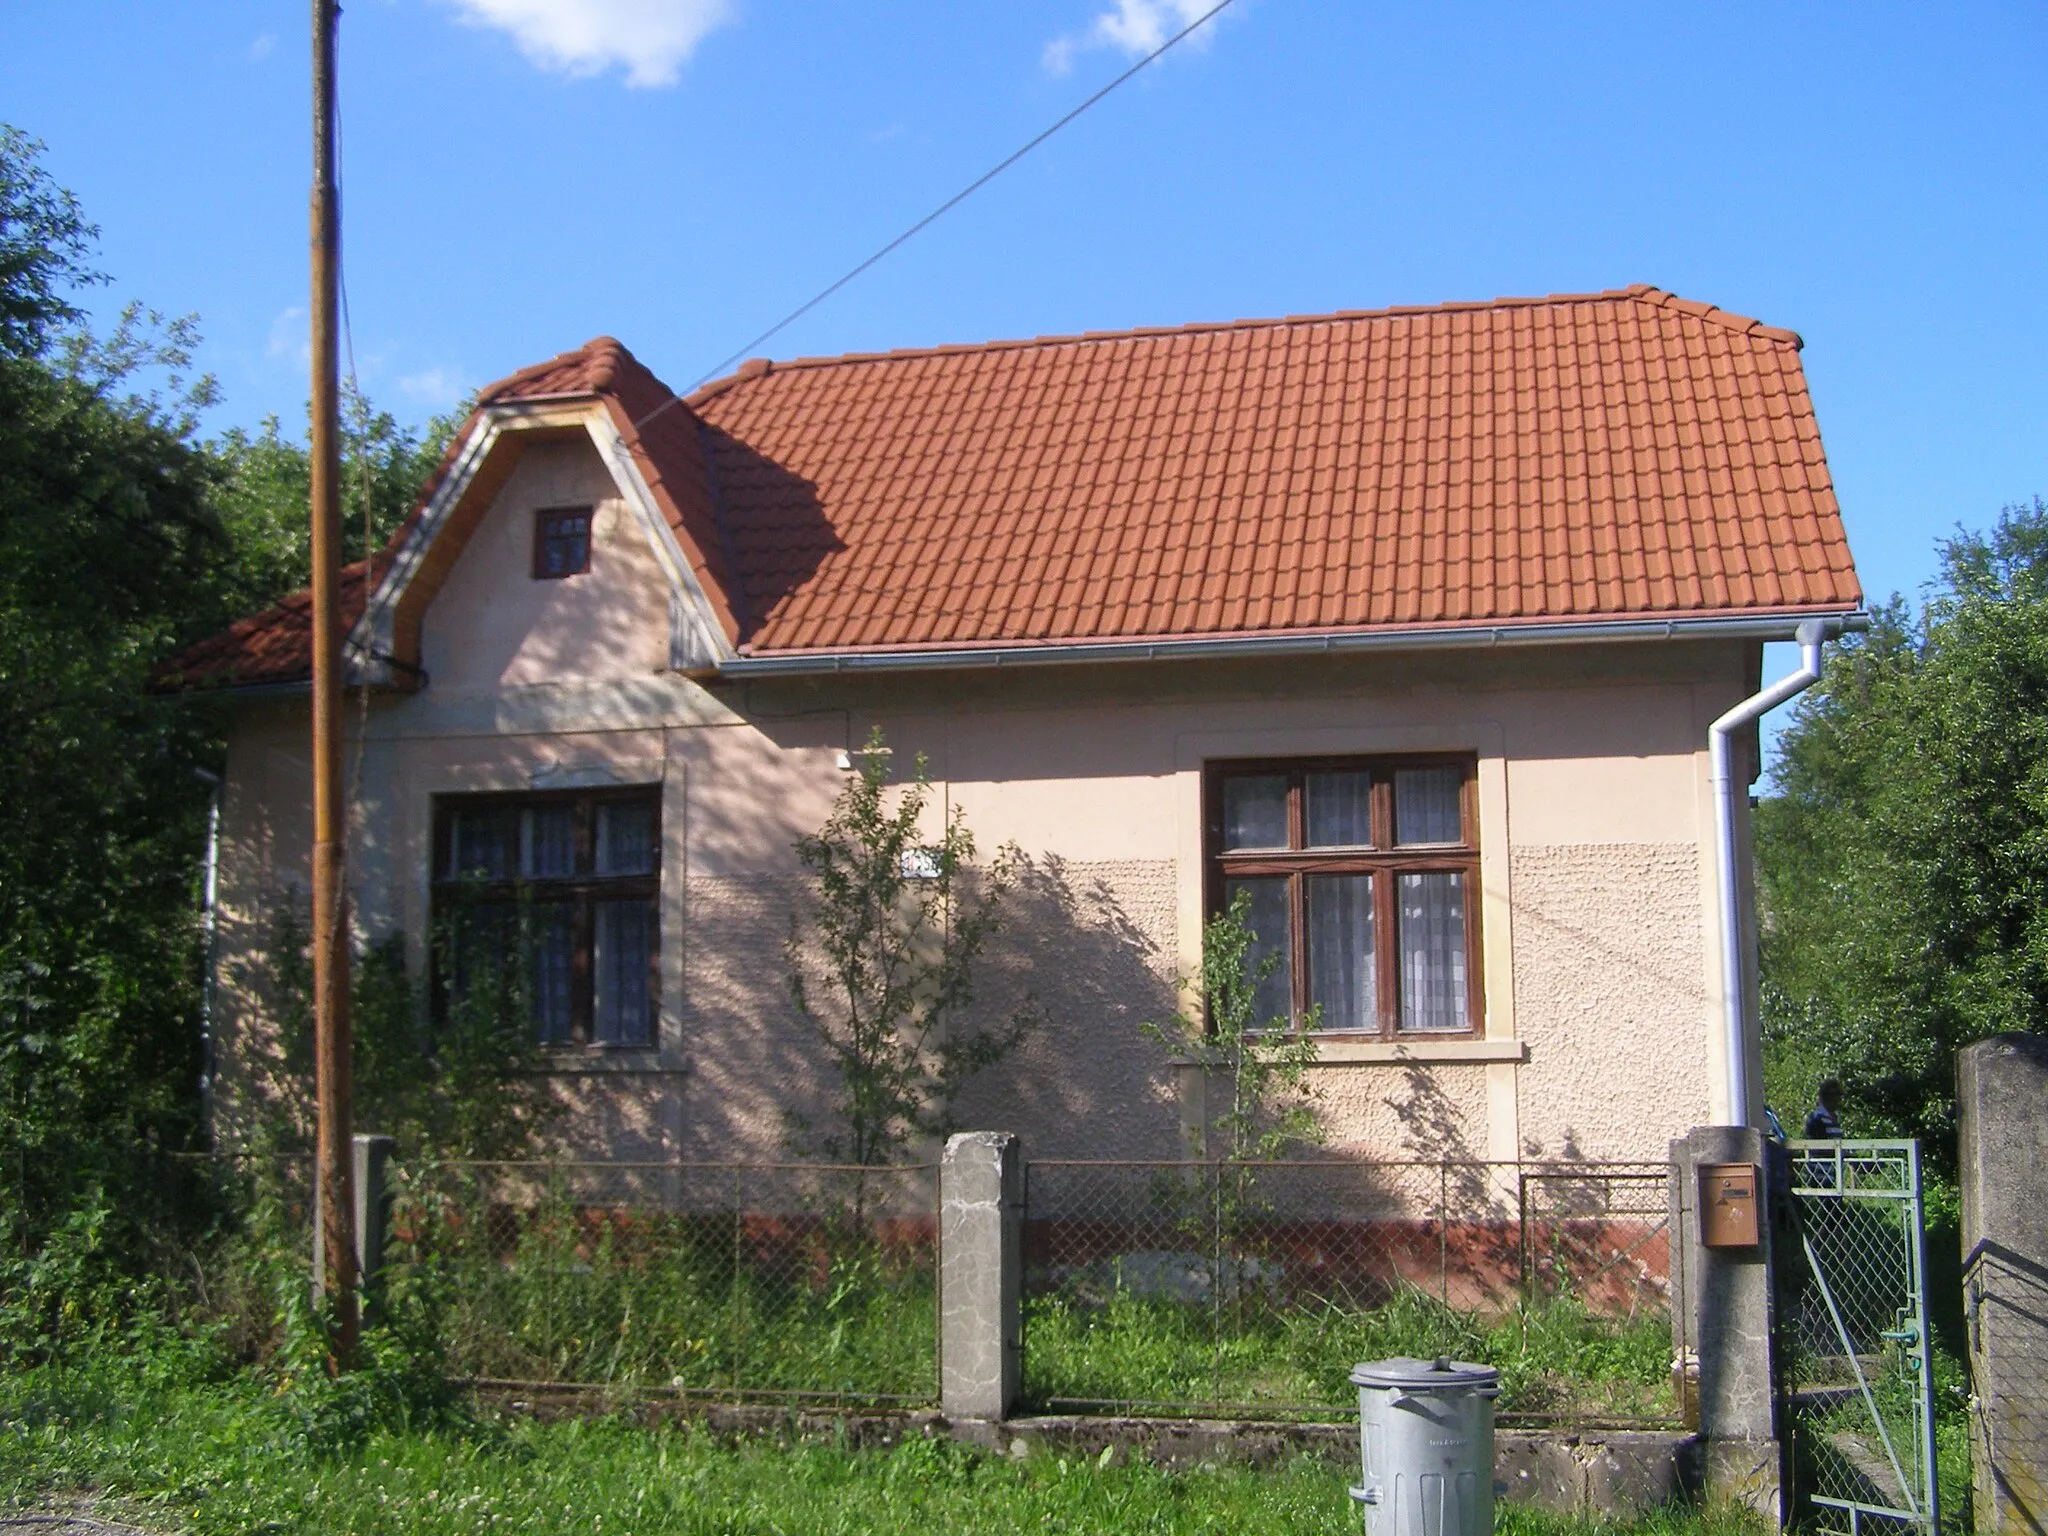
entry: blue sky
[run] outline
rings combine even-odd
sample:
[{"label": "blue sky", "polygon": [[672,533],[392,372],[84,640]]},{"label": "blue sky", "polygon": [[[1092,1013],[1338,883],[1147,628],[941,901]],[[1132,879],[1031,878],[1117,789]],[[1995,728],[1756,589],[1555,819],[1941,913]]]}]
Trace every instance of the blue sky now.
[{"label": "blue sky", "polygon": [[[1938,535],[2048,487],[2048,11],[2038,5],[1380,5],[1354,0],[1238,0],[1217,22],[765,349],[777,356],[1651,283],[1798,330],[1859,567],[1874,597],[1927,580]],[[1107,80],[1195,0],[351,0],[342,23],[347,263],[356,350],[372,397],[414,420],[505,372],[609,331],[679,389]],[[200,317],[226,401],[210,424],[302,419],[307,155],[306,4],[10,0],[0,31],[0,117],[48,141],[47,166],[103,227],[104,305],[129,297]]]}]

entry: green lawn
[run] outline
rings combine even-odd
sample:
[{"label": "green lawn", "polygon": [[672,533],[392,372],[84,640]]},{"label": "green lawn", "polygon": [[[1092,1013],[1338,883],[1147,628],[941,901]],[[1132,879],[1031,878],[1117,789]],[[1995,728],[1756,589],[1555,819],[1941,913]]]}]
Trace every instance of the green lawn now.
[{"label": "green lawn", "polygon": [[[352,1395],[248,1371],[202,1382],[157,1356],[139,1361],[107,1354],[86,1367],[0,1376],[0,1504],[19,1506],[47,1497],[97,1497],[104,1513],[191,1533],[564,1533],[916,1533],[1058,1532],[1149,1533],[1336,1533],[1360,1529],[1342,1470],[1308,1460],[1274,1472],[1208,1467],[1180,1472],[1043,1457],[1019,1463],[924,1439],[877,1451],[764,1439],[731,1446],[689,1427],[642,1428],[619,1420],[545,1423],[409,1408],[402,1396]],[[1734,1518],[1674,1512],[1634,1527],[1661,1536],[1759,1536]],[[1586,1527],[1505,1509],[1499,1527],[1513,1536],[1570,1536]],[[406,1427],[407,1412],[422,1412],[428,1422]]]}]

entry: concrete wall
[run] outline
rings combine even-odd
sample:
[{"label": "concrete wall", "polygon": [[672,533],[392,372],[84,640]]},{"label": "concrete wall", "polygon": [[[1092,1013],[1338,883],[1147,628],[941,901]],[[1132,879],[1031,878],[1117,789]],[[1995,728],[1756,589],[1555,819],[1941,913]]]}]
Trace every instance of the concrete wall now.
[{"label": "concrete wall", "polygon": [[1986,1536],[2030,1536],[2048,1527],[2048,1184],[2040,1173],[2048,1158],[2048,1038],[2008,1033],[1976,1042],[1958,1054],[1958,1094],[1962,1240],[1972,1388],[1972,1449],[1975,1528]]},{"label": "concrete wall", "polygon": [[[923,752],[935,787],[933,818],[959,811],[985,851],[1014,841],[1029,860],[984,970],[983,1009],[997,1014],[1031,993],[1048,1021],[1029,1046],[973,1087],[959,1107],[963,1123],[1022,1132],[1028,1156],[1174,1156],[1183,1144],[1176,1081],[1138,1023],[1166,1017],[1200,958],[1203,762],[1220,757],[1469,750],[1479,762],[1485,1038],[1407,1046],[1331,1039],[1315,1075],[1333,1148],[1365,1156],[1661,1158],[1669,1138],[1718,1113],[1712,821],[1704,747],[1708,721],[1754,686],[1755,648],[1700,642],[1255,663],[1225,662],[701,686],[665,671],[667,615],[660,569],[590,448],[552,444],[528,450],[427,611],[421,647],[432,681],[417,695],[376,699],[362,737],[350,873],[363,936],[403,931],[423,963],[434,795],[579,783],[660,783],[663,796],[663,998],[657,1048],[562,1055],[571,1144],[642,1156],[780,1152],[787,1110],[823,1107],[822,1064],[787,1005],[782,944],[803,892],[791,844],[822,821],[845,779],[834,758],[881,725],[903,764]],[[271,910],[306,886],[305,704],[289,699],[239,710],[231,737],[222,885],[223,1102],[230,1122],[267,1040],[263,953]],[[528,566],[534,508],[592,499],[599,504],[591,572],[566,581],[532,582]]]}]

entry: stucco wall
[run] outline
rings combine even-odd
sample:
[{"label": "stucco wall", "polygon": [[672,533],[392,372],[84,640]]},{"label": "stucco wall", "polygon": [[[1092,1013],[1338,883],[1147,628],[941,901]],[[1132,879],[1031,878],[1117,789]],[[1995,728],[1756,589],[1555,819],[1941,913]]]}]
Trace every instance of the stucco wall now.
[{"label": "stucco wall", "polygon": [[[591,450],[557,445],[531,450],[451,571],[422,629],[429,686],[374,703],[360,752],[350,863],[361,937],[404,931],[421,965],[430,904],[427,859],[435,795],[577,783],[659,783],[663,799],[662,1020],[654,1048],[563,1055],[568,1143],[646,1156],[778,1156],[790,1148],[791,1114],[819,1116],[830,1102],[821,1057],[788,1004],[784,945],[803,890],[791,844],[822,821],[845,780],[837,758],[879,724],[905,767],[922,753],[934,783],[933,819],[958,812],[986,851],[1013,841],[1028,861],[983,971],[979,1011],[991,1018],[1032,1002],[1045,1022],[1023,1050],[971,1087],[957,1107],[963,1123],[1022,1132],[1035,1156],[1176,1156],[1182,1145],[1183,1085],[1139,1023],[1166,1018],[1200,959],[1203,764],[1221,757],[1462,751],[1478,758],[1485,1037],[1452,1050],[1424,1041],[1390,1062],[1386,1047],[1333,1041],[1313,1076],[1333,1149],[1379,1157],[1661,1157],[1666,1138],[1707,1117],[1716,1099],[1713,861],[1704,747],[1707,721],[1748,690],[1756,653],[1742,644],[1657,644],[1256,664],[1238,662],[701,687],[666,671],[667,594],[659,566]],[[290,700],[243,709],[234,722],[224,823],[221,1019],[230,1085],[266,1039],[261,956],[271,911],[306,880],[304,705]],[[564,583],[530,579],[532,510],[579,500],[599,502],[592,572]]]},{"label": "stucco wall", "polygon": [[1515,894],[1518,1024],[1530,1058],[1518,1072],[1518,1119],[1524,1150],[1599,1160],[1661,1155],[1661,1144],[1648,1144],[1668,1126],[1702,1124],[1709,1113],[1706,1028],[1709,1006],[1701,925],[1699,859],[1694,846],[1668,843],[1588,843],[1516,847],[1512,856]]},{"label": "stucco wall", "polygon": [[[600,459],[584,444],[547,442],[527,449],[428,610],[421,628],[421,663],[441,693],[471,693],[652,674],[667,663],[667,580]],[[593,507],[591,568],[581,575],[549,580],[532,579],[536,515],[543,509],[586,505]]]}]

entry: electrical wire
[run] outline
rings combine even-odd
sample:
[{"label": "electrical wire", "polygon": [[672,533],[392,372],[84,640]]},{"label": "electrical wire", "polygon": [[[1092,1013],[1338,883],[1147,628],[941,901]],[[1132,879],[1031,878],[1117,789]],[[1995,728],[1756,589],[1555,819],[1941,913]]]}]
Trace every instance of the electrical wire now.
[{"label": "electrical wire", "polygon": [[[1031,152],[1225,10],[1235,0],[1220,0],[1055,122],[819,292],[705,372],[684,393],[693,392],[822,303]],[[674,395],[633,423],[637,431],[680,400]]]}]

